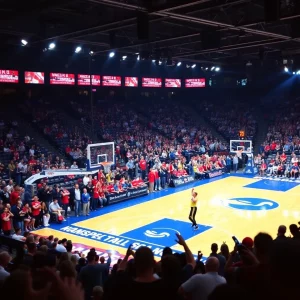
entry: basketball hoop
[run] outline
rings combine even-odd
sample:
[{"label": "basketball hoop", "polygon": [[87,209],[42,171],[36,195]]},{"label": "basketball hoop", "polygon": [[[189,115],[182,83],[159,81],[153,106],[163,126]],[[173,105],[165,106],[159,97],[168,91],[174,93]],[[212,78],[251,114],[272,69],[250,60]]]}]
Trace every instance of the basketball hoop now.
[{"label": "basketball hoop", "polygon": [[113,162],[101,162],[100,164],[104,167],[104,171],[105,173],[109,173],[109,172],[111,168],[111,164],[112,166]]},{"label": "basketball hoop", "polygon": [[236,155],[237,153],[238,158],[242,158],[242,154],[244,150],[243,149],[239,149],[241,150],[236,151]]}]

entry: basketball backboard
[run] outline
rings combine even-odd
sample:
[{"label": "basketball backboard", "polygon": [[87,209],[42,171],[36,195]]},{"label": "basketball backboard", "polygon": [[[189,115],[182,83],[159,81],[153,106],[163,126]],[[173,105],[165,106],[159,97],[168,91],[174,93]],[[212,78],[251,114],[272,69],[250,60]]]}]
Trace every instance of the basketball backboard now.
[{"label": "basketball backboard", "polygon": [[115,163],[115,151],[114,142],[109,142],[107,143],[103,143],[89,144],[87,147],[87,168],[88,170],[99,169],[102,163],[106,163],[113,164]]},{"label": "basketball backboard", "polygon": [[252,154],[253,152],[252,141],[250,140],[230,140],[230,152],[233,153],[238,153]]}]

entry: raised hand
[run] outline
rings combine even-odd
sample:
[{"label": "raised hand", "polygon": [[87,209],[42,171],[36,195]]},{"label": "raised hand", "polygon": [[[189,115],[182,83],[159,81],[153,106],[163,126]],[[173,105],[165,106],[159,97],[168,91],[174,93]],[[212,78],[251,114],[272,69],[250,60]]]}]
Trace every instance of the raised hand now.
[{"label": "raised hand", "polygon": [[184,238],[178,233],[176,233],[177,240],[175,240],[178,244],[184,246],[186,244]]}]

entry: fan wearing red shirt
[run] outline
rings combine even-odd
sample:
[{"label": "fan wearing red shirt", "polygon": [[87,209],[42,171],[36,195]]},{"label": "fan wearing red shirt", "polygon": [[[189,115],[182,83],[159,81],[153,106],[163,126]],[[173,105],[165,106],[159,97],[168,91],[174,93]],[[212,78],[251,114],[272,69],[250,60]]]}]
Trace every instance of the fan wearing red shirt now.
[{"label": "fan wearing red shirt", "polygon": [[67,189],[63,189],[61,192],[62,200],[62,206],[65,212],[64,217],[67,218],[68,209],[69,203],[69,199],[70,193]]},{"label": "fan wearing red shirt", "polygon": [[100,205],[101,209],[103,206],[108,204],[108,201],[106,197],[104,192],[104,188],[100,188],[99,191],[99,195]]},{"label": "fan wearing red shirt", "polygon": [[123,184],[125,181],[125,177],[123,176],[119,181],[120,184]]},{"label": "fan wearing red shirt", "polygon": [[108,194],[109,192],[110,194],[115,192],[114,189],[114,185],[113,184],[109,184],[107,187]]},{"label": "fan wearing red shirt", "polygon": [[14,158],[15,160],[19,160],[19,153],[20,152],[16,151],[14,153]]},{"label": "fan wearing red shirt", "polygon": [[265,171],[267,168],[267,166],[264,160],[263,159],[260,169],[260,175],[263,176],[264,176]]},{"label": "fan wearing red shirt", "polygon": [[203,165],[204,164],[200,164],[198,168],[198,172],[196,172],[200,175],[200,179],[203,179],[205,174],[204,175],[205,171]]},{"label": "fan wearing red shirt", "polygon": [[170,180],[172,175],[174,171],[174,165],[172,164],[174,164],[172,161],[171,163],[167,165],[167,184],[170,184]]},{"label": "fan wearing red shirt", "polygon": [[32,200],[31,207],[32,205],[32,216],[35,220],[34,227],[36,228],[41,225],[41,202],[40,204],[39,199],[36,195]]},{"label": "fan wearing red shirt", "polygon": [[98,206],[99,196],[99,190],[101,187],[101,186],[100,182],[96,182],[95,186],[94,184],[93,187],[93,195],[91,199],[90,200],[90,210],[92,211],[96,210]]},{"label": "fan wearing red shirt", "polygon": [[224,167],[221,160],[219,159],[217,162],[218,166],[221,168],[223,168]]},{"label": "fan wearing red shirt", "polygon": [[283,153],[280,157],[281,162],[285,163],[284,162],[286,161],[287,157],[285,153]]},{"label": "fan wearing red shirt", "polygon": [[120,157],[121,152],[120,151],[120,146],[116,146],[116,148],[115,152],[117,157]]},{"label": "fan wearing red shirt", "polygon": [[119,192],[123,192],[124,191],[123,188],[121,181],[120,183],[121,179],[118,183],[118,190]]},{"label": "fan wearing red shirt", "polygon": [[92,184],[93,188],[95,185],[96,187],[97,181],[98,183],[97,176],[94,176],[94,179],[92,179]]},{"label": "fan wearing red shirt", "polygon": [[144,182],[141,177],[138,177],[137,179],[137,183],[139,187],[142,186],[144,186]]},{"label": "fan wearing red shirt", "polygon": [[10,195],[10,202],[11,206],[17,205],[18,200],[20,197],[19,188],[17,187],[15,187],[12,191]]},{"label": "fan wearing red shirt", "polygon": [[30,160],[28,162],[29,165],[32,166],[36,165],[37,163],[37,161],[35,160],[33,156],[31,156]]},{"label": "fan wearing red shirt", "polygon": [[264,149],[264,150],[267,154],[270,150],[270,146],[267,144]]},{"label": "fan wearing red shirt", "polygon": [[155,174],[152,168],[151,167],[149,174],[148,173],[149,188],[149,192],[152,193],[154,189],[155,178]]},{"label": "fan wearing red shirt", "polygon": [[139,162],[139,167],[141,170],[141,175],[143,180],[145,180],[146,176],[146,171],[147,163],[145,159],[144,160],[144,156],[141,156],[141,158]]},{"label": "fan wearing red shirt", "polygon": [[69,154],[71,151],[72,150],[69,145],[68,145],[65,150],[66,154]]},{"label": "fan wearing red shirt", "polygon": [[132,182],[132,187],[137,188],[139,186],[140,182],[139,178],[137,178],[133,180],[132,180],[131,184]]},{"label": "fan wearing red shirt", "polygon": [[276,149],[276,145],[275,141],[273,141],[270,146],[271,151],[275,151]]},{"label": "fan wearing red shirt", "polygon": [[102,181],[101,182],[105,181],[105,175],[103,174],[103,170],[100,169],[98,172],[97,178],[98,176],[98,181]]},{"label": "fan wearing red shirt", "polygon": [[1,218],[2,230],[4,234],[4,235],[9,236],[11,232],[11,219],[13,216],[13,215],[9,210],[7,207],[5,207],[3,213],[1,214]]}]

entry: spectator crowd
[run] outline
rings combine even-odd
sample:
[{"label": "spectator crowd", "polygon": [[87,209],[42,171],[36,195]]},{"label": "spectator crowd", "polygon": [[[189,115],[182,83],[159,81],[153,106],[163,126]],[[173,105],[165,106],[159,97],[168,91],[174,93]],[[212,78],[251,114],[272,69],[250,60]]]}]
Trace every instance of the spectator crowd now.
[{"label": "spectator crowd", "polygon": [[[203,263],[201,250],[195,258],[183,236],[176,234],[176,241],[182,248],[183,252],[179,254],[167,246],[163,251],[160,259],[155,258],[150,248],[142,246],[135,251],[129,246],[125,256],[112,264],[113,253],[98,253],[95,248],[83,253],[73,249],[73,245],[71,240],[33,235],[27,232],[22,235],[18,232],[11,238],[6,238],[6,244],[15,249],[14,255],[6,251],[0,251],[0,279],[1,295],[13,299],[68,299],[72,300],[95,299],[182,299],[188,298],[205,300],[236,299],[296,299],[299,293],[298,274],[300,263],[300,233],[297,224],[289,225],[290,238],[285,225],[278,226],[277,236],[274,240],[268,233],[260,232],[254,238],[246,237],[240,242],[236,239],[233,247],[224,242],[220,248],[215,242],[211,246],[211,252]],[[286,263],[288,258],[292,259],[292,264]]]},{"label": "spectator crowd", "polygon": [[266,138],[264,143],[260,145],[259,153],[255,159],[255,163],[259,166],[261,175],[265,175],[291,178],[295,179],[299,177],[300,133],[300,109],[299,98],[295,98],[290,100],[286,103],[281,104],[276,110],[271,112],[271,119]]},{"label": "spectator crowd", "polygon": [[[72,240],[33,235],[31,231],[42,226],[48,227],[50,222],[64,222],[74,211],[74,217],[85,216],[109,204],[109,195],[144,186],[149,181],[149,192],[166,188],[174,179],[193,175],[200,180],[213,171],[230,172],[232,168],[236,171],[238,167],[238,159],[227,154],[227,145],[215,138],[208,129],[199,127],[178,105],[172,103],[172,111],[167,100],[160,103],[149,101],[137,109],[131,105],[108,103],[105,107],[97,106],[93,114],[98,136],[102,141],[114,141],[116,146],[116,167],[105,174],[101,169],[95,176],[87,175],[75,181],[72,188],[52,184],[45,178],[37,184],[37,195],[33,195],[22,187],[24,179],[43,170],[77,168],[82,165],[81,159],[86,157],[86,146],[92,142],[90,137],[82,133],[76,128],[65,127],[62,115],[57,110],[45,111],[38,108],[29,112],[36,127],[73,161],[71,166],[62,158],[43,149],[28,136],[21,138],[18,132],[18,122],[0,122],[2,157],[9,161],[0,164],[1,183],[0,188],[1,246],[8,246],[9,251],[0,250],[0,285],[2,298],[19,299],[62,299],[67,300],[96,299],[199,299],[203,300],[234,299],[296,299],[299,294],[298,274],[300,267],[300,233],[297,224],[289,225],[290,237],[284,225],[279,226],[275,240],[268,233],[260,232],[254,238],[246,237],[240,242],[236,239],[233,247],[226,243],[220,245],[213,243],[204,265],[201,250],[195,258],[183,236],[176,234],[176,241],[182,248],[182,253],[177,253],[169,247],[165,248],[160,259],[156,261],[152,250],[142,246],[135,251],[130,247],[123,258],[112,264],[113,252],[100,256],[93,247],[86,254],[73,250]],[[259,155],[255,159],[255,164],[260,167],[261,175],[267,174],[297,178],[299,173],[299,105],[296,101],[290,108],[275,116]],[[244,129],[250,140],[256,135],[256,121],[250,108],[244,107],[220,109],[212,104],[206,104],[203,110],[206,118],[227,138],[237,138],[239,130]],[[87,107],[70,101],[70,107],[80,115],[83,126],[91,121],[90,116],[86,115]]]},{"label": "spectator crowd", "polygon": [[254,140],[257,130],[257,121],[255,115],[251,106],[251,102],[247,103],[243,102],[239,103],[228,101],[225,105],[222,103],[216,104],[212,102],[207,102],[201,103],[200,109],[203,116],[210,123],[215,127],[218,132],[224,136],[229,140],[231,139],[233,140],[240,139],[240,131],[243,131],[245,134],[244,139],[249,140]]}]

